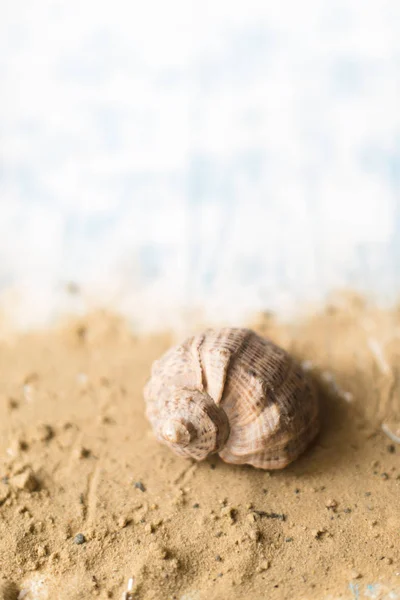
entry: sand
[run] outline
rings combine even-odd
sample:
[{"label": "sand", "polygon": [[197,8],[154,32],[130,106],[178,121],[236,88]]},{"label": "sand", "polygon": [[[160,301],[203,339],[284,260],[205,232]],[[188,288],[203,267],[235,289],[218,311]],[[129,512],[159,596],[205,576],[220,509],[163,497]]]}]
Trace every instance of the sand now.
[{"label": "sand", "polygon": [[4,336],[0,344],[0,600],[119,598],[133,576],[133,598],[199,600],[270,599],[400,598],[400,446],[382,430],[382,422],[390,435],[399,426],[400,310],[379,311],[356,297],[343,295],[333,300],[323,311],[290,325],[280,323],[270,314],[259,315],[252,326],[293,352],[316,379],[321,398],[322,430],[315,444],[299,459],[283,471],[268,472],[225,464],[216,456],[198,464],[178,457],[156,442],[145,418],[142,391],[152,362],[176,339],[167,334],[136,337],[122,318],[99,312],[79,321],[45,331]]}]

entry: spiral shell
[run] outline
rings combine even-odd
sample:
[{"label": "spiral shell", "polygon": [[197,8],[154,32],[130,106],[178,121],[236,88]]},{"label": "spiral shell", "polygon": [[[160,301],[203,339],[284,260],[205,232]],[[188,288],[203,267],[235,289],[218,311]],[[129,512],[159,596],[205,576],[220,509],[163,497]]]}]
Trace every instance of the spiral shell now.
[{"label": "spiral shell", "polygon": [[188,339],[181,344],[172,348],[153,364],[151,377],[145,387],[146,414],[152,425],[157,438],[178,454],[200,460],[213,453],[218,453],[225,462],[237,464],[248,464],[265,469],[281,469],[300,456],[319,431],[318,403],[315,391],[308,376],[288,353],[269,340],[262,338],[249,329],[223,328],[209,330]]}]

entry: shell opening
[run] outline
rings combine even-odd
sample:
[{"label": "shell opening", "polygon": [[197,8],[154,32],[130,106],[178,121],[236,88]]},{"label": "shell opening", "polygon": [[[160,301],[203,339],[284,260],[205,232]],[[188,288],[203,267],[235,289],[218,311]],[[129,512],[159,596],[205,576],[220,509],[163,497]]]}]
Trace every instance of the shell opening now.
[{"label": "shell opening", "polygon": [[182,447],[186,446],[190,443],[191,439],[191,435],[188,429],[181,421],[170,419],[165,422],[162,428],[162,436],[167,442],[178,445]]}]

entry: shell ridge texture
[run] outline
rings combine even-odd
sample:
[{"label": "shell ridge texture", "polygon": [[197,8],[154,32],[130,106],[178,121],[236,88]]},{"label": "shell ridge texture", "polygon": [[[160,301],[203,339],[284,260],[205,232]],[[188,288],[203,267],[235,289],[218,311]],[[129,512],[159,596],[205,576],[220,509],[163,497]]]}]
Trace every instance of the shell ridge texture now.
[{"label": "shell ridge texture", "polygon": [[224,328],[211,329],[190,338],[167,352],[153,364],[151,376],[145,387],[146,412],[158,439],[180,455],[202,460],[212,453],[218,452],[223,461],[235,464],[248,464],[265,469],[283,468],[298,457],[317,435],[319,428],[318,399],[309,376],[286,351],[248,329]]}]

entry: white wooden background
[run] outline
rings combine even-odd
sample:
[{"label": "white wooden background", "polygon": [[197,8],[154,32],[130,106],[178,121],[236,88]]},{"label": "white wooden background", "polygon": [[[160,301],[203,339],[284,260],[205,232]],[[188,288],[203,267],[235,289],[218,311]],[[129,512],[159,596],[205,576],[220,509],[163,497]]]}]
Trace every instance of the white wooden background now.
[{"label": "white wooden background", "polygon": [[[242,321],[253,309],[268,308],[289,313],[309,301],[322,300],[329,290],[348,285],[372,293],[381,301],[394,300],[400,292],[400,3],[396,0],[280,0],[200,0],[99,1],[15,0],[0,5],[0,303],[23,326],[48,322],[65,310],[101,303],[121,310],[145,328],[173,323],[176,316],[202,307],[208,319]],[[82,288],[82,297],[66,294],[64,285],[72,280]]]}]

